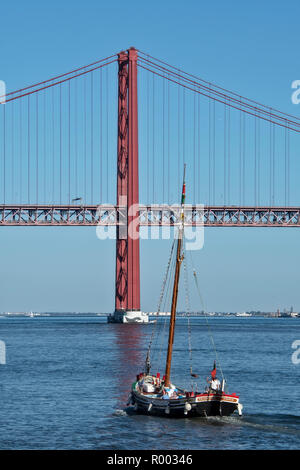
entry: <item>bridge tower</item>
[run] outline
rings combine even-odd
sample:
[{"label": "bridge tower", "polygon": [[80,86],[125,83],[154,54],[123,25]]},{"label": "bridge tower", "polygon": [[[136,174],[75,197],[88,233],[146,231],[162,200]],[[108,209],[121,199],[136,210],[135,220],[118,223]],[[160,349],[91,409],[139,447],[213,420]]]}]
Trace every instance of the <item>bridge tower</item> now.
[{"label": "bridge tower", "polygon": [[135,222],[139,204],[138,148],[138,109],[137,86],[137,52],[135,48],[131,48],[118,54],[118,136],[117,159],[117,204],[124,207],[118,214],[119,221],[127,223],[123,226],[117,226],[116,255],[115,304],[115,310],[114,315],[109,317],[113,322],[147,321],[148,317],[140,311],[140,271],[139,248],[139,224]]}]

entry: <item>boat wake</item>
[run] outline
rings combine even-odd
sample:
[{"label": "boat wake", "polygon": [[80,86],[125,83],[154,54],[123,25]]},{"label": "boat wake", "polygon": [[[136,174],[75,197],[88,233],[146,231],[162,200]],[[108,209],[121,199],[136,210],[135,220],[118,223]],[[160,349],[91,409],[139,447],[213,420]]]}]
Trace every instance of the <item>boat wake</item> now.
[{"label": "boat wake", "polygon": [[211,424],[222,426],[227,425],[247,427],[253,428],[276,433],[281,433],[299,435],[300,437],[300,428],[299,430],[300,417],[295,415],[280,415],[258,414],[246,414],[241,417],[236,415],[225,417],[214,416],[216,417],[199,418]]},{"label": "boat wake", "polygon": [[[248,428],[259,431],[271,433],[292,435],[300,439],[300,416],[296,415],[282,414],[244,414],[242,417],[237,414],[233,414],[233,415],[221,417],[222,416],[199,417],[192,420],[195,425],[224,427],[224,426]],[[137,416],[136,412],[133,407],[125,407],[127,408],[114,410],[114,416]],[[185,417],[186,420],[190,421],[190,417]],[[147,417],[143,416],[142,419],[150,418],[150,416]]]},{"label": "boat wake", "polygon": [[113,413],[114,416],[127,416],[128,414],[125,409],[116,409]]}]

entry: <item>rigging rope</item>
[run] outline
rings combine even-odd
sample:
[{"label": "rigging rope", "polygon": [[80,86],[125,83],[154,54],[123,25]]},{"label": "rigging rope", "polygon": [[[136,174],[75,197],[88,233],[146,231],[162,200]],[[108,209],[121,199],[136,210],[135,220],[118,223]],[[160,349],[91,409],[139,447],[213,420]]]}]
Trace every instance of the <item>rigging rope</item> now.
[{"label": "rigging rope", "polygon": [[[190,377],[196,377],[196,374],[193,374],[193,362],[192,349],[191,332],[190,311],[190,303],[188,287],[189,283],[188,282],[188,273],[187,268],[186,257],[184,256],[183,259],[184,273],[185,295],[186,310],[188,322],[187,321],[188,327],[188,346],[189,350],[190,370]],[[191,378],[191,385],[193,389],[193,382]],[[183,251],[183,255],[186,255],[185,254]]]},{"label": "rigging rope", "polygon": [[206,309],[200,290],[198,282],[197,275],[196,271],[194,267],[191,253],[190,252],[191,264],[192,262],[193,275],[196,287],[200,300],[201,303],[204,310],[204,314],[209,334],[210,338],[214,351],[216,359],[217,362],[221,373],[222,379],[225,380],[222,369],[215,343],[214,338],[212,334],[211,329],[206,313]]},{"label": "rigging rope", "polygon": [[[174,248],[175,244],[175,238],[172,244],[171,250],[165,274],[163,281],[160,295],[157,310],[157,318],[159,313],[161,311],[161,307],[165,291],[165,287],[169,277],[170,267],[173,257]],[[148,348],[148,353],[150,356],[150,353],[157,325],[157,320],[153,325],[152,333],[151,336]]]},{"label": "rigging rope", "polygon": [[[171,264],[171,269],[169,268],[170,275],[168,277],[168,281],[167,286],[166,293],[163,306],[163,310],[166,314],[166,305],[170,305],[171,303],[171,294],[172,296],[171,282],[172,278],[171,273],[175,271],[176,257],[176,252],[177,251],[173,250]],[[161,366],[161,360],[162,354],[163,344],[165,337],[165,331],[167,326],[167,322],[168,316],[166,315],[164,319],[163,326],[160,330],[159,334],[156,341],[156,346],[157,346],[159,342],[158,354],[157,367],[159,370]],[[175,237],[174,239],[174,248],[175,246]]]}]

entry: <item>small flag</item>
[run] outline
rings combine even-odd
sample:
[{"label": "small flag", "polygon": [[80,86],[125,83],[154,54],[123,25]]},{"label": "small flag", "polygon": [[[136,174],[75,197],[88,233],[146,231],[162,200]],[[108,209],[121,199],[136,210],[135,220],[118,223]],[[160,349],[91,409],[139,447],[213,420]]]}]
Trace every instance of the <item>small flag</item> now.
[{"label": "small flag", "polygon": [[183,205],[185,202],[185,194],[186,196],[185,191],[185,183],[183,183],[182,194],[181,204]]},{"label": "small flag", "polygon": [[216,361],[214,361],[213,370],[211,371],[211,375],[212,379],[215,379],[216,377]]}]

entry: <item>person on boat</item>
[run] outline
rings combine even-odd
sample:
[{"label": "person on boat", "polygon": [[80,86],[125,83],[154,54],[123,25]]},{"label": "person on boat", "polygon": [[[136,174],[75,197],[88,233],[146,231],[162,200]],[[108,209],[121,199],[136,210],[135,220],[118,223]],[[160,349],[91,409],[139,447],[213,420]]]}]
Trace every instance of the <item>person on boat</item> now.
[{"label": "person on boat", "polygon": [[155,385],[155,391],[156,393],[160,393],[162,390],[162,388],[163,386],[160,378],[156,378],[154,383]]},{"label": "person on boat", "polygon": [[170,399],[170,398],[174,399],[178,398],[177,389],[172,385],[169,387],[164,387],[163,390],[163,399]]},{"label": "person on boat", "polygon": [[211,391],[216,392],[220,390],[221,386],[221,384],[219,380],[215,377],[216,378],[213,378],[209,381],[210,385],[210,389]]},{"label": "person on boat", "polygon": [[221,384],[219,380],[216,376],[216,361],[214,361],[214,364],[213,369],[211,372],[211,379],[210,381],[208,377],[207,380],[208,384],[209,382],[209,389],[206,391],[211,391],[214,393],[218,392],[221,388]]}]

